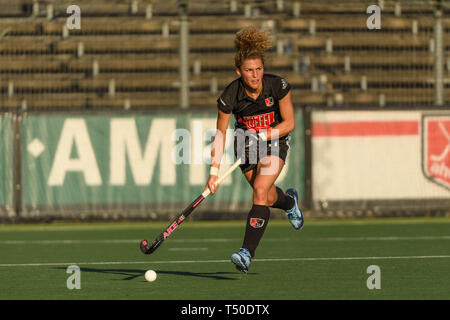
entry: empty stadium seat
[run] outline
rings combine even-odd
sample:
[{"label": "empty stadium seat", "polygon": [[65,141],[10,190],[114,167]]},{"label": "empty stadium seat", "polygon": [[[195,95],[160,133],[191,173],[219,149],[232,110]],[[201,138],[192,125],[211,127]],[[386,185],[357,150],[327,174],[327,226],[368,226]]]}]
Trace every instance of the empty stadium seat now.
[{"label": "empty stadium seat", "polygon": [[[381,95],[387,105],[432,105],[434,100],[433,10],[428,5],[412,2],[397,4],[386,0],[382,13],[382,30],[369,32],[366,25],[366,8],[374,2],[351,0],[339,3],[327,0],[307,1],[267,1],[189,0],[190,51],[189,60],[191,105],[215,108],[216,98],[229,82],[236,78],[234,70],[234,38],[237,31],[246,26],[263,27],[273,32],[274,47],[266,54],[266,72],[278,74],[286,78],[292,85],[294,103],[314,105],[379,105]],[[67,8],[72,1],[34,0],[9,1],[0,0],[0,83],[1,87],[0,108],[20,108],[25,100],[27,109],[56,108],[63,106],[78,108],[123,108],[125,103],[131,107],[178,107],[180,24],[177,5],[166,1],[124,0],[79,0],[75,2],[81,9],[81,30],[66,30]],[[450,19],[443,15],[444,32],[445,64],[450,58]],[[446,100],[450,99],[448,80],[446,82]],[[110,95],[112,82],[114,95]],[[448,67],[444,77],[449,77]]]}]

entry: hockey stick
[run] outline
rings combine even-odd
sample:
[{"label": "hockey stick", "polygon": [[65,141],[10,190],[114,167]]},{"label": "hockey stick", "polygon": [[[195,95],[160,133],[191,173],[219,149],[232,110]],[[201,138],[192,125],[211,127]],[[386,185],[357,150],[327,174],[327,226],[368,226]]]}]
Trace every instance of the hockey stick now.
[{"label": "hockey stick", "polygon": [[[150,254],[154,252],[178,227],[193,211],[210,193],[209,187],[199,196],[187,207],[177,217],[151,244],[145,239],[140,242],[140,247],[141,251],[145,254]],[[219,184],[237,168],[241,163],[241,159],[239,159],[217,180],[216,184]]]}]

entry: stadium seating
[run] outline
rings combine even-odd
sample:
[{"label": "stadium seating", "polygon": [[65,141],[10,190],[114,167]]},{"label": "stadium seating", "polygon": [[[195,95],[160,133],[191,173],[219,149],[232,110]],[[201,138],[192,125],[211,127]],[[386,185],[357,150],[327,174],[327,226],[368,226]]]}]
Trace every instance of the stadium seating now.
[{"label": "stadium seating", "polygon": [[[401,2],[400,8],[394,1],[384,1],[381,30],[368,30],[366,26],[366,9],[372,1],[347,1],[338,5],[328,0],[306,1],[228,1],[196,0],[189,1],[190,49],[190,106],[195,107],[214,107],[217,97],[227,84],[236,77],[234,70],[233,43],[235,32],[249,25],[267,28],[273,32],[274,47],[267,53],[266,72],[283,75],[292,84],[294,103],[300,105],[368,105],[391,106],[434,105],[433,9],[426,3]],[[24,108],[31,109],[57,108],[67,106],[79,109],[110,107],[119,108],[178,107],[180,26],[177,6],[166,1],[124,0],[76,0],[81,9],[82,24],[80,30],[66,30],[68,0],[30,0],[12,1],[0,0],[0,109]],[[445,78],[449,79],[450,67],[450,18],[444,18]],[[447,80],[445,91],[446,102],[450,102],[450,86]]]}]

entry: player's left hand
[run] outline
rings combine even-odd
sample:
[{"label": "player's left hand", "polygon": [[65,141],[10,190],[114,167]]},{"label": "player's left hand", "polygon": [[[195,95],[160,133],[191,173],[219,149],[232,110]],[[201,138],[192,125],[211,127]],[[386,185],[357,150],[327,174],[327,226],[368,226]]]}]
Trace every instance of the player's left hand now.
[{"label": "player's left hand", "polygon": [[217,183],[218,177],[219,176],[214,175],[210,175],[210,176],[207,182],[207,186],[205,187],[204,191],[208,189],[208,187],[212,195],[213,194],[218,190],[219,186]]}]

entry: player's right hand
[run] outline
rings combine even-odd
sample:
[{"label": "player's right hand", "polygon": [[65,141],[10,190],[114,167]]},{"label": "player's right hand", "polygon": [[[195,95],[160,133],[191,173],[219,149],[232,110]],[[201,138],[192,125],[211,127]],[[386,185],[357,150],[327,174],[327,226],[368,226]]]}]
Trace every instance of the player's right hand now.
[{"label": "player's right hand", "polygon": [[210,175],[208,181],[207,180],[207,185],[205,189],[205,191],[208,187],[212,195],[213,194],[216,192],[219,187],[218,183],[217,185],[216,183],[218,179],[218,176],[212,175]]}]

